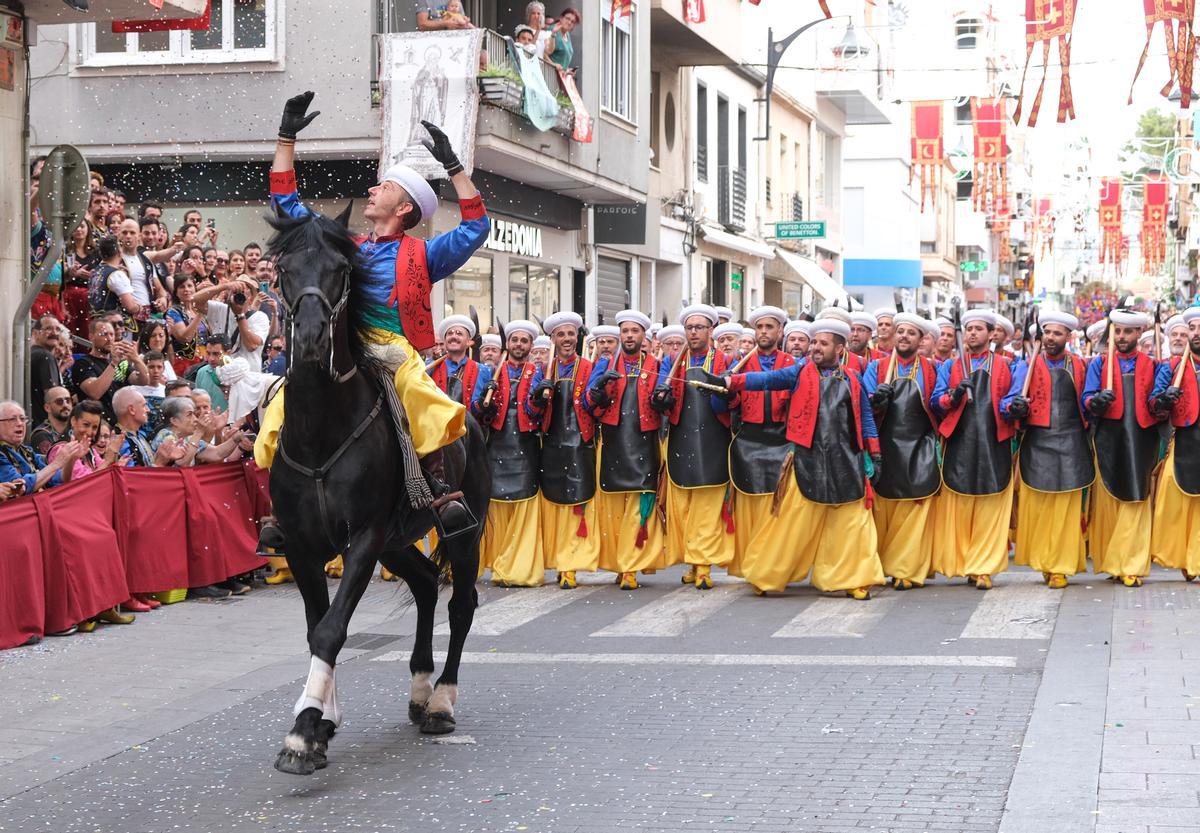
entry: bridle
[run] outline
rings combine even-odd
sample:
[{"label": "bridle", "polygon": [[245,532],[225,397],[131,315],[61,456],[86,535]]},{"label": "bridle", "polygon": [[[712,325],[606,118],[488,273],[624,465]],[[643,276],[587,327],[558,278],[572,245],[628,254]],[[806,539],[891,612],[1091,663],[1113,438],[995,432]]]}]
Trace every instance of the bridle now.
[{"label": "bridle", "polygon": [[351,289],[350,278],[351,267],[348,263],[339,270],[342,287],[340,297],[336,303],[332,303],[319,285],[311,285],[302,289],[294,299],[290,299],[284,290],[286,274],[280,269],[280,295],[284,310],[284,320],[288,335],[287,378],[292,370],[292,357],[295,352],[295,318],[301,302],[307,297],[315,297],[320,303],[328,317],[328,334],[330,347],[328,369],[330,379],[336,383],[345,383],[357,373],[357,365],[352,362],[349,370],[339,374],[335,366],[335,342],[334,338],[338,323],[348,304]]}]

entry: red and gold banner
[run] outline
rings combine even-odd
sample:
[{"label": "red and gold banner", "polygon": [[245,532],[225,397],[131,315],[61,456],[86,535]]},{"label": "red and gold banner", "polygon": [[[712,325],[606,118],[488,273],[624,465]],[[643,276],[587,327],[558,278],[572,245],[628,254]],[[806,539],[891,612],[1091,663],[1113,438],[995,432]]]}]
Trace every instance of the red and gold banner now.
[{"label": "red and gold banner", "polygon": [[1148,56],[1155,26],[1159,23],[1163,24],[1170,77],[1160,93],[1166,98],[1171,92],[1177,81],[1181,89],[1181,109],[1190,109],[1193,78],[1193,71],[1196,55],[1196,38],[1193,26],[1195,11],[1195,0],[1143,0],[1146,27],[1147,31],[1146,41],[1131,85],[1128,103],[1132,104],[1134,87]]},{"label": "red and gold banner", "polygon": [[618,17],[629,17],[632,13],[632,0],[612,0],[610,15],[610,22],[615,22]]},{"label": "red and gold banner", "polygon": [[1033,219],[1029,222],[1028,233],[1031,251],[1038,253],[1038,257],[1044,258],[1047,254],[1053,252],[1053,238],[1055,230],[1055,219],[1052,213],[1052,199],[1048,197],[1041,197],[1033,199]]},{"label": "red and gold banner", "polygon": [[1004,99],[985,99],[971,97],[971,107],[974,135],[973,201],[976,211],[987,211],[995,201],[1003,198],[1007,191],[1006,105]]},{"label": "red and gold banner", "polygon": [[1101,180],[1099,221],[1101,236],[1101,246],[1099,260],[1101,265],[1111,262],[1119,268],[1124,258],[1122,250],[1122,183],[1120,178],[1105,178]]},{"label": "red and gold banner", "polygon": [[1144,193],[1142,226],[1139,238],[1142,256],[1142,270],[1144,274],[1153,274],[1158,272],[1165,260],[1166,253],[1167,219],[1169,192],[1169,183],[1164,174],[1155,173],[1144,176]]},{"label": "red and gold banner", "polygon": [[1004,265],[1012,262],[1011,227],[1012,204],[1011,195],[1005,193],[1000,198],[993,202],[989,217],[992,231],[998,238],[996,249],[996,259],[999,264]]},{"label": "red and gold banner", "polygon": [[1057,122],[1062,123],[1075,118],[1070,79],[1070,59],[1072,31],[1075,20],[1077,0],[1026,0],[1026,62],[1022,77],[1019,99],[1014,118],[1015,123],[1020,123],[1024,102],[1025,81],[1035,44],[1040,42],[1043,46],[1043,75],[1029,113],[1028,125],[1033,128],[1036,124],[1044,92],[1050,53],[1050,44],[1053,39],[1058,38],[1061,73]]},{"label": "red and gold banner", "polygon": [[706,15],[704,5],[704,0],[684,0],[685,20],[689,23],[703,23],[706,19]]},{"label": "red and gold banner", "polygon": [[936,197],[936,189],[940,183],[942,167],[945,157],[943,129],[943,101],[914,101],[911,106],[911,138],[912,160],[910,171],[910,185],[919,170],[921,181],[921,206],[924,211],[927,188]]}]

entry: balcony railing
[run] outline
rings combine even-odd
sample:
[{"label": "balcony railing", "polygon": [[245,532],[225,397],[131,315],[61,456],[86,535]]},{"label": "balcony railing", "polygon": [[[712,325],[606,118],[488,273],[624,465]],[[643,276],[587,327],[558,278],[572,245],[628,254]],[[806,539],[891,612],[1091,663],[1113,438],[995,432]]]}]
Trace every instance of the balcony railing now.
[{"label": "balcony railing", "polygon": [[[509,39],[493,30],[484,30],[483,48],[486,59],[486,68],[480,72],[479,83],[482,98],[484,102],[523,116],[524,112],[524,86],[517,61],[512,52],[514,47]],[[553,129],[570,136],[574,123],[574,111],[561,88],[555,66],[545,61],[540,61],[539,66],[547,87],[560,101],[559,119]]]},{"label": "balcony railing", "polygon": [[718,222],[730,231],[739,232],[746,231],[746,170],[729,166],[720,166],[718,170],[719,177],[718,186]]},{"label": "balcony railing", "polygon": [[696,149],[697,153],[696,161],[697,169],[697,178],[703,182],[708,182],[708,165],[707,144],[698,144]]}]

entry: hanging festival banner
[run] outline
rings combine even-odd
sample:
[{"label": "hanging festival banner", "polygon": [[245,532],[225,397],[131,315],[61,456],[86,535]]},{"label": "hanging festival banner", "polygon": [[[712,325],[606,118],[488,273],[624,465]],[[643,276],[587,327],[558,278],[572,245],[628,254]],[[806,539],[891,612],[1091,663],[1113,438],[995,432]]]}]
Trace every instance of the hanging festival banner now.
[{"label": "hanging festival banner", "polygon": [[1047,196],[1033,199],[1033,219],[1029,221],[1028,230],[1031,251],[1038,252],[1039,257],[1044,258],[1049,253],[1053,253],[1053,239],[1055,228],[1055,219],[1052,213],[1052,199]]},{"label": "hanging festival banner", "polygon": [[943,101],[912,101],[911,124],[911,137],[912,159],[910,171],[910,184],[919,170],[921,180],[921,207],[924,212],[927,188],[936,197],[936,189],[940,183],[942,168],[945,156],[943,132]]},{"label": "hanging festival banner", "polygon": [[1147,33],[1146,42],[1131,84],[1128,103],[1132,105],[1134,88],[1148,56],[1155,26],[1161,22],[1164,29],[1168,62],[1169,77],[1160,94],[1165,97],[1169,96],[1177,81],[1181,91],[1180,101],[1181,109],[1190,109],[1193,78],[1193,71],[1196,55],[1196,40],[1193,24],[1195,12],[1195,0],[1143,0]]},{"label": "hanging festival banner", "polygon": [[1117,266],[1119,271],[1122,260],[1122,209],[1121,205],[1122,183],[1121,178],[1107,177],[1101,180],[1099,222],[1101,234],[1101,245],[1099,261],[1102,266],[1110,262]]},{"label": "hanging festival banner", "polygon": [[996,259],[999,264],[1007,264],[1012,262],[1011,229],[1012,202],[1010,194],[1006,193],[999,197],[993,202],[989,217],[992,231],[998,238],[996,249]]},{"label": "hanging festival banner", "polygon": [[633,0],[612,0],[610,15],[610,22],[615,22],[619,16],[622,18],[631,16]]},{"label": "hanging festival banner", "polygon": [[704,0],[684,0],[684,4],[685,20],[689,23],[703,23],[706,19],[704,4]]},{"label": "hanging festival banner", "polygon": [[1004,99],[983,99],[971,97],[971,108],[974,132],[973,202],[976,211],[987,211],[992,204],[1007,193],[1006,105]]},{"label": "hanging festival banner", "polygon": [[1072,31],[1074,23],[1077,0],[1026,0],[1026,62],[1022,76],[1019,98],[1013,121],[1020,124],[1025,100],[1025,83],[1035,44],[1039,42],[1043,43],[1043,75],[1029,113],[1028,126],[1033,128],[1036,124],[1044,92],[1050,55],[1050,43],[1053,39],[1058,38],[1061,75],[1057,122],[1062,123],[1075,118],[1070,79],[1070,60]]},{"label": "hanging festival banner", "polygon": [[1164,174],[1152,173],[1144,176],[1144,190],[1142,226],[1139,239],[1142,253],[1142,274],[1156,274],[1160,269],[1166,257],[1167,216],[1169,192],[1169,183]]}]

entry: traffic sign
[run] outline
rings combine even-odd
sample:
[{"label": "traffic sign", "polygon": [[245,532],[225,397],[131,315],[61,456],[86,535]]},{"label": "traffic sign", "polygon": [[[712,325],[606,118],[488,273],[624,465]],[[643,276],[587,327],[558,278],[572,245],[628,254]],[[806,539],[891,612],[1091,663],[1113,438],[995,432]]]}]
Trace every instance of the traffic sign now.
[{"label": "traffic sign", "polygon": [[821,239],[826,237],[826,221],[788,221],[788,222],[775,222],[775,237],[782,240],[795,239]]},{"label": "traffic sign", "polygon": [[961,262],[959,265],[960,270],[968,273],[979,272],[983,272],[987,270],[989,265],[989,261],[983,260],[985,261],[969,261]]}]

